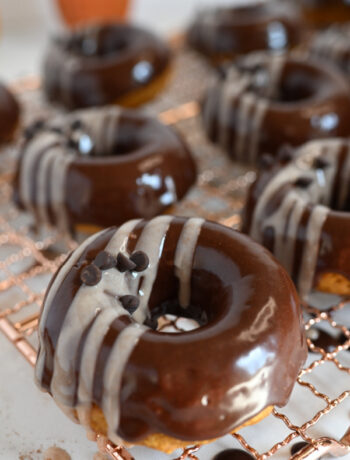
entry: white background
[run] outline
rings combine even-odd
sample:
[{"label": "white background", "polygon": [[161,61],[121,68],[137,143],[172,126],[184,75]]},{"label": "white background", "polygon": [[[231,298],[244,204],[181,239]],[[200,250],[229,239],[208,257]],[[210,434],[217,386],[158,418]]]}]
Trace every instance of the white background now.
[{"label": "white background", "polygon": [[[39,71],[41,58],[47,42],[48,35],[58,28],[59,19],[53,0],[0,0],[0,20],[1,24],[0,49],[0,79],[8,80]],[[178,0],[133,0],[130,15],[131,19],[144,25],[160,33],[170,35],[177,32],[186,26],[196,9],[206,4],[223,4],[232,3],[232,0]]]}]

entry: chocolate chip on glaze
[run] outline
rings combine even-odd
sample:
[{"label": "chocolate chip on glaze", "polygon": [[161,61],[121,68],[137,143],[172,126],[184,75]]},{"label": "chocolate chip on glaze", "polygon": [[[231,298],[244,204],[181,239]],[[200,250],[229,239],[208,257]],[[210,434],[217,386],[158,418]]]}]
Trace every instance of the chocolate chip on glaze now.
[{"label": "chocolate chip on glaze", "polygon": [[119,252],[116,258],[116,266],[118,270],[122,273],[134,270],[136,267],[136,263],[131,260],[130,258],[123,254],[124,253]]},{"label": "chocolate chip on glaze", "polygon": [[275,161],[272,155],[268,154],[263,154],[259,159],[258,164],[261,169],[264,170],[270,169],[275,163]]},{"label": "chocolate chip on glaze", "polygon": [[312,178],[308,177],[299,177],[294,183],[295,186],[302,189],[306,189],[307,188],[312,184],[313,180]]},{"label": "chocolate chip on glaze", "polygon": [[279,162],[282,164],[286,164],[290,162],[293,158],[295,152],[295,148],[294,148],[289,144],[286,144],[282,145],[277,154]]},{"label": "chocolate chip on glaze", "polygon": [[139,306],[140,302],[138,298],[138,297],[131,295],[126,295],[119,298],[119,300],[126,311],[127,310],[130,315],[131,315],[136,311]]},{"label": "chocolate chip on glaze", "polygon": [[100,281],[102,276],[101,274],[101,270],[94,264],[90,264],[88,265],[82,269],[80,276],[81,281],[88,286],[93,286],[97,285]]},{"label": "chocolate chip on glaze", "polygon": [[106,251],[101,251],[96,257],[94,261],[95,265],[102,270],[106,270],[112,268],[116,266],[116,259],[111,254]]},{"label": "chocolate chip on glaze", "polygon": [[146,270],[149,265],[149,259],[147,255],[142,251],[138,251],[133,253],[130,257],[130,261],[134,263],[135,265],[134,271],[139,272]]},{"label": "chocolate chip on glaze", "polygon": [[330,166],[330,165],[329,161],[321,157],[316,157],[313,163],[313,167],[317,169],[324,169]]}]

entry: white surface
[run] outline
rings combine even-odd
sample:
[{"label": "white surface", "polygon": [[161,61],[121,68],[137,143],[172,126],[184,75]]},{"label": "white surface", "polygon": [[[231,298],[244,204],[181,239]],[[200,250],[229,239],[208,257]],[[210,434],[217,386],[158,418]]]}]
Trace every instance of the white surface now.
[{"label": "white surface", "polygon": [[[50,34],[59,27],[60,21],[55,11],[55,5],[53,0],[0,0],[0,26],[1,30],[0,41],[0,79],[9,80],[29,74],[35,74],[39,72],[41,59]],[[165,35],[170,35],[184,28],[196,10],[204,5],[211,4],[217,5],[218,1],[208,0],[178,0],[174,1],[156,0],[133,0],[130,15],[132,20]],[[232,3],[232,0],[220,0],[220,4]]]}]

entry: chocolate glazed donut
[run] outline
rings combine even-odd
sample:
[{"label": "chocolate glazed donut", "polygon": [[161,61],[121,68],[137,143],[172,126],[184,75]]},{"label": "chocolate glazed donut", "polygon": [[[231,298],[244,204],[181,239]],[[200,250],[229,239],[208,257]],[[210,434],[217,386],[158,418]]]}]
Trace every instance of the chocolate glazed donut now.
[{"label": "chocolate glazed donut", "polygon": [[[191,442],[208,440],[227,434],[246,422],[270,411],[272,405],[286,404],[300,368],[306,358],[306,348],[297,296],[292,283],[284,270],[266,250],[245,236],[226,227],[197,218],[178,218],[170,216],[161,216],[149,221],[137,220],[127,222],[118,229],[111,228],[91,237],[70,256],[56,274],[47,292],[40,320],[40,348],[36,369],[36,378],[40,387],[51,394],[61,407],[88,428],[107,435],[112,441],[142,444],[168,451]],[[163,333],[150,329],[155,312],[164,311],[175,304],[183,316],[190,316],[193,309],[201,310],[205,321],[198,329],[178,334]]]},{"label": "chocolate glazed donut", "polygon": [[293,153],[288,158],[285,150],[280,162],[270,166],[262,172],[251,188],[245,212],[243,230],[248,233],[257,241],[265,245],[277,258],[287,270],[295,282],[301,295],[305,296],[314,288],[339,294],[350,294],[350,188],[349,184],[350,170],[350,144],[349,140],[329,139],[310,142]]},{"label": "chocolate glazed donut", "polygon": [[0,117],[1,121],[0,126],[0,142],[6,142],[11,140],[18,126],[19,120],[20,110],[19,105],[16,99],[12,93],[6,88],[6,86],[0,83]]},{"label": "chocolate glazed donut", "polygon": [[276,154],[281,145],[287,143],[293,146],[298,146],[311,139],[330,137],[347,137],[350,133],[350,126],[348,122],[350,115],[350,95],[348,83],[342,74],[332,67],[318,61],[295,55],[272,57],[262,53],[250,55],[239,60],[235,66],[229,68],[223,81],[219,81],[209,92],[203,104],[203,119],[206,132],[212,141],[220,144],[233,159],[257,165],[261,153]]},{"label": "chocolate glazed donut", "polygon": [[253,51],[266,50],[273,52],[280,52],[294,47],[303,42],[307,36],[307,32],[303,20],[301,11],[295,2],[282,2],[278,0],[266,1],[245,1],[235,6],[214,8],[202,11],[191,26],[188,33],[188,41],[189,45],[207,57],[216,64]]},{"label": "chocolate glazed donut", "polygon": [[152,33],[135,26],[123,24],[108,24],[102,25],[85,26],[72,32],[68,36],[59,37],[51,43],[44,61],[43,82],[45,92],[49,100],[63,105],[69,109],[106,105],[116,103],[127,106],[137,106],[150,99],[165,85],[169,69],[171,54],[167,45]]},{"label": "chocolate glazed donut", "polygon": [[139,112],[113,107],[81,111],[59,118],[47,123],[39,122],[30,127],[26,133],[27,137],[21,151],[14,186],[14,199],[19,207],[33,213],[39,223],[55,225],[63,232],[68,232],[77,226],[86,225],[96,225],[102,227],[121,223],[131,218],[140,217],[152,217],[162,212],[183,197],[196,178],[196,170],[194,162],[184,142],[173,130],[154,119]]}]

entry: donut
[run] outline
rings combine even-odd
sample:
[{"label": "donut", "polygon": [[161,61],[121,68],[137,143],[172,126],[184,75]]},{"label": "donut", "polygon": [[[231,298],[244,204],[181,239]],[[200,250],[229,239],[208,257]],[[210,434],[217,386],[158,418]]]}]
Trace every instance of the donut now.
[{"label": "donut", "polygon": [[171,54],[167,45],[160,39],[150,32],[135,26],[124,24],[101,24],[80,27],[66,35],[58,37],[52,41],[44,60],[43,75],[43,88],[48,100],[70,109],[82,108],[112,104],[116,103],[120,105],[132,107],[139,105],[153,98],[165,85],[170,73],[170,66]]},{"label": "donut", "polygon": [[243,219],[243,231],[265,246],[274,254],[294,280],[300,294],[304,298],[314,289],[331,293],[345,295],[350,295],[350,208],[350,141],[339,139],[312,140],[296,150],[283,148],[280,160],[265,166],[251,187]]},{"label": "donut", "polygon": [[47,122],[40,120],[36,122],[27,129],[19,157],[17,171],[14,182],[14,200],[19,208],[30,212],[35,216],[38,223],[56,226],[63,233],[70,233],[78,230],[117,225],[132,218],[149,218],[161,213],[182,198],[196,179],[196,167],[189,150],[180,136],[174,131],[153,118],[134,110],[111,106],[110,107],[86,109],[61,116]]},{"label": "donut", "polygon": [[[113,443],[125,445],[139,444],[169,452],[181,446],[207,442],[232,431],[243,425],[255,422],[270,413],[272,406],[286,404],[307,352],[298,300],[294,286],[284,270],[267,251],[242,234],[222,225],[197,218],[159,216],[149,220],[131,220],[118,228],[112,227],[90,237],[70,255],[55,275],[46,293],[39,325],[40,348],[36,365],[36,381],[41,389],[51,394],[58,405],[70,416],[93,432],[107,436]],[[156,320],[169,311],[197,321],[198,328],[177,334],[158,332]]]},{"label": "donut", "polygon": [[349,79],[350,73],[350,46],[349,42],[350,38],[350,29],[349,25],[335,25],[323,31],[317,33],[311,42],[309,47],[311,56],[315,56],[320,59],[330,61],[344,72]]},{"label": "donut", "polygon": [[200,12],[189,29],[187,39],[189,46],[205,56],[212,62],[217,64],[224,61],[231,60],[237,56],[260,50],[264,50],[272,52],[281,52],[295,47],[304,41],[308,35],[304,25],[301,11],[295,2],[282,2],[278,0],[265,1],[261,0],[248,1],[244,0],[229,7],[221,7],[205,9]]},{"label": "donut", "polygon": [[302,55],[270,56],[264,53],[255,53],[240,59],[235,65],[228,68],[225,76],[210,88],[202,105],[202,116],[205,130],[210,140],[219,144],[233,159],[247,163],[258,164],[262,154],[267,153],[275,155],[282,144],[288,143],[293,146],[299,146],[312,139],[331,137],[347,137],[350,133],[350,126],[348,122],[350,115],[350,94],[348,84],[344,76],[333,67],[314,59],[307,59]]},{"label": "donut", "polygon": [[348,0],[301,0],[301,6],[303,9],[303,14],[307,22],[312,26],[318,28],[322,28],[335,23],[342,23],[350,21],[350,5]]},{"label": "donut", "polygon": [[19,122],[20,111],[19,104],[16,99],[14,95],[10,91],[4,84],[0,83],[0,117],[1,121],[0,128],[0,143],[8,142],[12,139],[18,126]]}]

